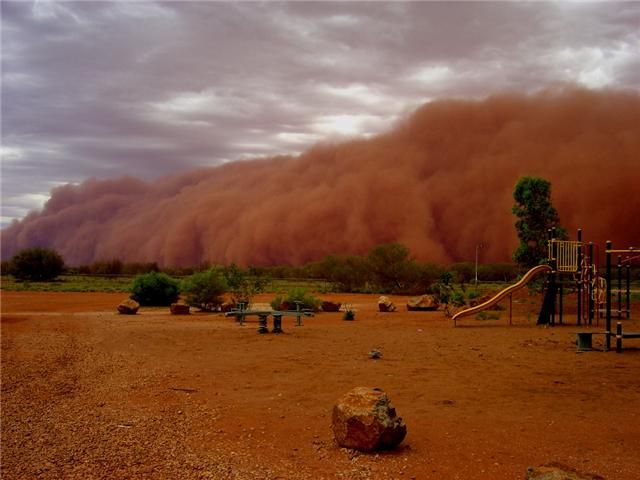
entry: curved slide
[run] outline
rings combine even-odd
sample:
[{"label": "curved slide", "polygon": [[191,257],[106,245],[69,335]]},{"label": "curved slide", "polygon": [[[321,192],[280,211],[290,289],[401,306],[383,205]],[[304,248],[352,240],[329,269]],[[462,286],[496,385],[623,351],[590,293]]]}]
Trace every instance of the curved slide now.
[{"label": "curved slide", "polygon": [[534,267],[530,270],[516,283],[502,290],[493,297],[485,302],[476,306],[460,311],[452,317],[455,326],[457,319],[466,316],[474,314],[487,309],[498,303],[507,296],[527,285],[538,273],[545,272],[551,272],[552,270],[550,266],[546,265],[541,265]]}]

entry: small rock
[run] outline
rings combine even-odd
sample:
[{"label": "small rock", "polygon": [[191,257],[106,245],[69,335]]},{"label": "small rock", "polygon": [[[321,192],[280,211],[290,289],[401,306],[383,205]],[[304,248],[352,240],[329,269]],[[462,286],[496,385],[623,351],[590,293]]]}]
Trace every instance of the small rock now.
[{"label": "small rock", "polygon": [[133,299],[129,298],[120,303],[117,307],[118,312],[121,314],[135,315],[141,305]]},{"label": "small rock", "polygon": [[557,463],[548,464],[536,467],[529,467],[526,473],[525,480],[604,480],[602,476],[591,474],[584,474],[564,465]]},{"label": "small rock", "polygon": [[382,352],[378,349],[374,349],[369,352],[369,357],[372,359],[378,359],[382,357]]},{"label": "small rock", "polygon": [[392,312],[396,310],[395,303],[391,302],[389,298],[385,296],[380,296],[378,300],[378,305],[380,313],[381,312]]}]

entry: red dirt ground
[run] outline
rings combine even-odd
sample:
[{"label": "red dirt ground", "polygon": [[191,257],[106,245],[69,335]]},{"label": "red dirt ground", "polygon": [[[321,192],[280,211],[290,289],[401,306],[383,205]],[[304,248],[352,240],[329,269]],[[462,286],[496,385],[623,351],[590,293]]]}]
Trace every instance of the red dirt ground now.
[{"label": "red dirt ground", "polygon": [[[440,312],[406,312],[405,297],[392,297],[400,311],[392,313],[377,313],[377,295],[326,295],[322,298],[352,303],[358,312],[354,322],[341,321],[341,313],[321,313],[295,328],[293,318],[284,317],[284,335],[257,335],[255,320],[240,326],[219,314],[168,315],[168,309],[144,309],[136,316],[118,316],[114,310],[125,294],[20,293],[2,292],[2,479],[50,478],[379,479],[522,479],[528,466],[557,462],[610,479],[636,480],[640,473],[640,340],[628,340],[625,352],[575,352],[575,324],[548,328],[534,326],[541,299],[521,292],[514,297],[514,326],[507,326],[508,311],[497,322],[463,318],[458,329]],[[355,386],[383,387],[408,426],[408,435],[397,451],[366,455],[335,446],[330,426],[332,406],[341,395]],[[632,320],[624,320],[626,330],[640,331],[640,312],[635,304]],[[380,360],[369,359],[368,352],[376,346],[383,352]],[[273,295],[264,295],[256,301],[268,301]]]}]

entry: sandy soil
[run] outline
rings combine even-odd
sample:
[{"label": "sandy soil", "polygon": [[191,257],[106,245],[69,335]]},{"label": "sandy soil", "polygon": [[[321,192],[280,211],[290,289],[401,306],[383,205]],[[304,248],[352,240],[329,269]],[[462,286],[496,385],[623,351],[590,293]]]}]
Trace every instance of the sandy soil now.
[{"label": "sandy soil", "polygon": [[[391,297],[400,308],[394,313],[377,313],[377,295],[332,295],[323,297],[353,304],[358,311],[355,322],[342,322],[340,313],[322,313],[295,328],[291,317],[284,320],[285,335],[257,335],[255,320],[242,326],[218,314],[169,315],[167,309],[143,309],[137,316],[119,316],[114,311],[123,294],[2,293],[2,479],[53,478],[379,479],[521,479],[528,466],[556,462],[616,480],[638,479],[640,462],[640,340],[628,340],[625,352],[575,352],[575,324],[543,329],[534,325],[540,299],[521,292],[515,297],[513,326],[507,326],[508,311],[497,321],[462,320],[458,329],[442,313],[406,312],[403,297]],[[332,406],[343,393],[358,385],[383,387],[408,426],[408,435],[398,451],[365,455],[335,446],[330,427]],[[625,329],[640,331],[640,312],[636,304],[632,320],[625,320]],[[378,346],[383,358],[372,361],[367,353]]]}]

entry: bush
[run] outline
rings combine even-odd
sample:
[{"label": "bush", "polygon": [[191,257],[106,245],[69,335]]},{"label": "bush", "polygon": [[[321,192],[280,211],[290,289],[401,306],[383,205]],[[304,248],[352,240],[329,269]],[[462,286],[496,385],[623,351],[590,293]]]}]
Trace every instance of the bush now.
[{"label": "bush", "polygon": [[44,281],[49,281],[54,279],[62,273],[64,269],[64,260],[58,253],[52,250],[41,248],[29,248],[19,252],[10,260],[8,268],[10,274],[19,280]]},{"label": "bush", "polygon": [[141,305],[148,306],[167,306],[174,302],[178,299],[179,291],[179,284],[178,280],[174,279],[163,273],[154,272],[150,272],[136,277],[133,282],[131,297]]},{"label": "bush", "polygon": [[365,286],[369,272],[366,260],[361,257],[355,256],[342,256],[330,255],[320,262],[314,265],[314,272],[318,276],[336,284],[339,291],[346,292],[352,292],[359,291]]},{"label": "bush", "polygon": [[217,309],[223,302],[223,294],[227,291],[228,286],[224,276],[219,270],[213,268],[202,272],[198,272],[185,279],[182,284],[182,290],[185,301],[188,305],[192,306],[204,311],[212,311]]},{"label": "bush", "polygon": [[234,304],[241,302],[250,303],[253,296],[263,291],[264,287],[268,280],[267,276],[263,276],[259,270],[250,267],[247,272],[244,271],[232,263],[230,266],[226,267],[223,271],[224,278],[228,289],[231,295]]},{"label": "bush", "polygon": [[450,265],[449,269],[454,275],[455,280],[459,283],[468,283],[475,279],[475,265],[470,262],[462,262]]},{"label": "bush", "polygon": [[399,243],[390,243],[376,246],[370,250],[367,256],[367,263],[373,277],[380,288],[384,293],[393,292],[398,293],[404,291],[415,283],[416,279],[416,272],[415,263],[410,257],[410,252],[407,247]]},{"label": "bush", "polygon": [[343,320],[347,321],[351,321],[355,320],[355,311],[349,307],[345,310],[343,317]]},{"label": "bush", "polygon": [[321,303],[320,299],[306,293],[306,290],[302,288],[295,288],[290,290],[289,290],[286,297],[279,295],[274,298],[270,304],[274,310],[279,310],[282,308],[288,310],[296,310],[296,302],[301,302],[301,308],[315,311],[319,311]]}]

